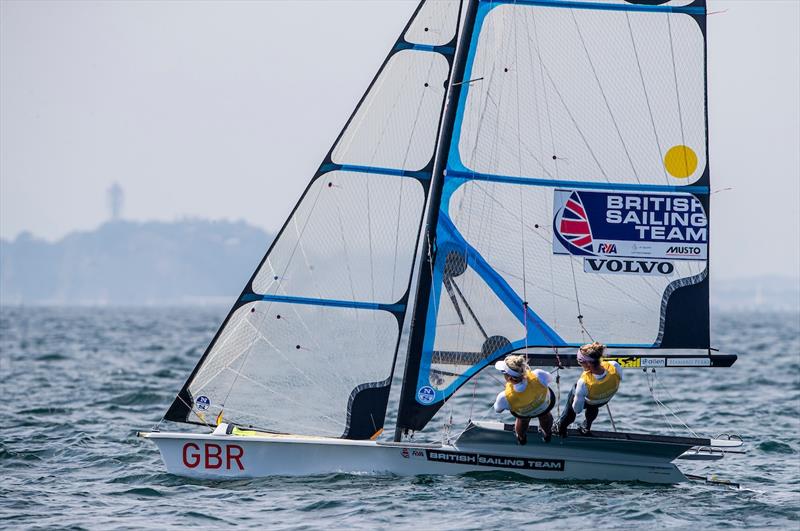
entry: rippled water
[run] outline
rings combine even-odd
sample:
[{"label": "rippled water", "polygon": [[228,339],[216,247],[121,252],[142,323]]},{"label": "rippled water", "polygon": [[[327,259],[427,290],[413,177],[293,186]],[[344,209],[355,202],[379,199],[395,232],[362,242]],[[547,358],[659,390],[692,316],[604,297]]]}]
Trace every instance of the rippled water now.
[{"label": "rippled water", "polygon": [[[728,314],[715,317],[713,339],[722,351],[741,354],[733,369],[662,370],[659,396],[700,434],[740,433],[750,453],[710,463],[679,462],[683,471],[741,482],[741,490],[692,482],[678,485],[547,483],[494,473],[447,477],[422,476],[410,478],[340,475],[236,481],[192,481],[167,474],[153,444],[135,437],[136,430],[150,428],[163,414],[221,320],[221,311],[189,309],[162,310],[1,308],[0,313],[0,416],[5,421],[0,442],[0,522],[2,527],[208,527],[233,524],[282,528],[348,527],[481,528],[500,525],[581,528],[590,522],[593,527],[675,528],[770,527],[798,529],[800,517],[800,317],[795,314]],[[628,369],[624,386],[612,405],[616,422],[624,428],[669,433],[670,428],[650,397],[645,376]],[[475,418],[482,417],[498,386],[489,375],[481,375],[474,404],[471,385],[452,403],[456,431],[473,405]],[[576,370],[562,372],[565,383],[575,381]],[[596,427],[608,426],[602,412]],[[428,437],[441,437],[436,424]],[[677,420],[667,416],[678,434]]]}]

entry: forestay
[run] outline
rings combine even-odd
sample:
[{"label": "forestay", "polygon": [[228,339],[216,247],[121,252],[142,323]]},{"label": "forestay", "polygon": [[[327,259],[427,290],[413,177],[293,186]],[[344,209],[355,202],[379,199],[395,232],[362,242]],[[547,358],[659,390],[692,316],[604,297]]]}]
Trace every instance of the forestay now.
[{"label": "forestay", "polygon": [[708,349],[708,186],[705,66],[705,5],[703,1],[604,1],[516,0],[479,3],[472,26],[464,22],[471,39],[451,137],[448,141],[446,173],[431,196],[440,200],[427,235],[432,249],[423,266],[398,428],[420,430],[449,395],[481,369],[510,351],[532,347],[574,347],[596,338],[612,347]]},{"label": "forestay", "polygon": [[168,420],[212,425],[218,419],[270,431],[361,439],[371,437],[382,428],[399,337],[405,315],[414,258],[430,181],[434,154],[455,45],[460,6],[458,1],[422,1],[358,106],[202,358],[164,418]]}]

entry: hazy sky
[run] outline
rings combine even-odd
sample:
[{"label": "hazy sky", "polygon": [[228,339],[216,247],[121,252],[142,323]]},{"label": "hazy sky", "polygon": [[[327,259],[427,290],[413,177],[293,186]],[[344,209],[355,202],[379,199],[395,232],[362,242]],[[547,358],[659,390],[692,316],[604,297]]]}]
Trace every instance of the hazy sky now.
[{"label": "hazy sky", "polygon": [[[0,237],[13,238],[25,230],[53,241],[74,230],[92,229],[109,217],[105,191],[116,180],[125,190],[124,217],[136,220],[171,220],[187,216],[242,219],[271,231],[280,227],[416,5],[416,0],[227,2],[19,1],[0,0]],[[720,0],[709,3],[709,11],[724,11],[709,17],[709,63],[710,159],[713,189],[733,188],[712,196],[712,273],[721,277],[774,273],[797,276],[800,269],[800,38],[800,1]]]}]

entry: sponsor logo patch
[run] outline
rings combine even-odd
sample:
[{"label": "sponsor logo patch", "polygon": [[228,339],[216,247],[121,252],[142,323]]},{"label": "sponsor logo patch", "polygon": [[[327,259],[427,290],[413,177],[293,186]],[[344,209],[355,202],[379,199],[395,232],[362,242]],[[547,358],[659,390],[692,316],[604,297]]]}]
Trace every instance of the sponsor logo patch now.
[{"label": "sponsor logo patch", "polygon": [[669,256],[699,256],[703,253],[701,247],[697,246],[670,246],[665,253]]},{"label": "sponsor logo patch", "polygon": [[615,244],[609,243],[599,243],[598,246],[598,254],[617,254],[617,248]]},{"label": "sponsor logo patch", "polygon": [[675,269],[673,262],[638,259],[620,259],[598,258],[590,258],[586,257],[584,260],[584,272],[591,273],[630,274],[645,275],[668,276],[674,273]]},{"label": "sponsor logo patch", "polygon": [[705,356],[700,358],[668,358],[666,366],[671,367],[692,367],[711,366],[711,360]]},{"label": "sponsor logo patch", "polygon": [[195,403],[198,410],[203,411],[207,410],[210,407],[211,403],[210,399],[207,396],[203,395],[196,398]]},{"label": "sponsor logo patch", "polygon": [[429,386],[424,386],[419,388],[417,396],[418,401],[423,404],[426,405],[433,403],[435,399],[435,392],[433,388]]},{"label": "sponsor logo patch", "polygon": [[401,451],[401,455],[402,457],[407,459],[410,456],[408,448],[403,448]]},{"label": "sponsor logo patch", "polygon": [[606,361],[613,361],[618,363],[621,367],[626,368],[633,368],[640,367],[640,359],[635,357],[610,357],[608,358],[602,358]]},{"label": "sponsor logo patch", "polygon": [[470,453],[435,450],[426,450],[427,461],[441,462],[503,468],[535,470],[554,471],[563,471],[565,464],[564,460],[523,457],[513,457],[474,453]]},{"label": "sponsor logo patch", "polygon": [[[553,244],[553,253],[601,257],[605,256],[658,259],[707,260],[708,222],[704,206],[695,195],[683,193],[608,192],[604,191],[555,189],[554,193]],[[668,274],[655,268],[655,274]]]},{"label": "sponsor logo patch", "polygon": [[656,367],[666,367],[666,362],[665,358],[640,358],[640,366],[644,368],[645,367],[649,368],[651,367],[655,368]]}]

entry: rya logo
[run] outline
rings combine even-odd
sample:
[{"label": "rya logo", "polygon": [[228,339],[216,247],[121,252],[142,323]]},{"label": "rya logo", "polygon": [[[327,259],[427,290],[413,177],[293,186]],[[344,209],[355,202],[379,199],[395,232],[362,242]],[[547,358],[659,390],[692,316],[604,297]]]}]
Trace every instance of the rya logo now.
[{"label": "rya logo", "polygon": [[610,243],[600,243],[598,246],[598,253],[603,254],[617,254],[617,248],[616,244]]}]

